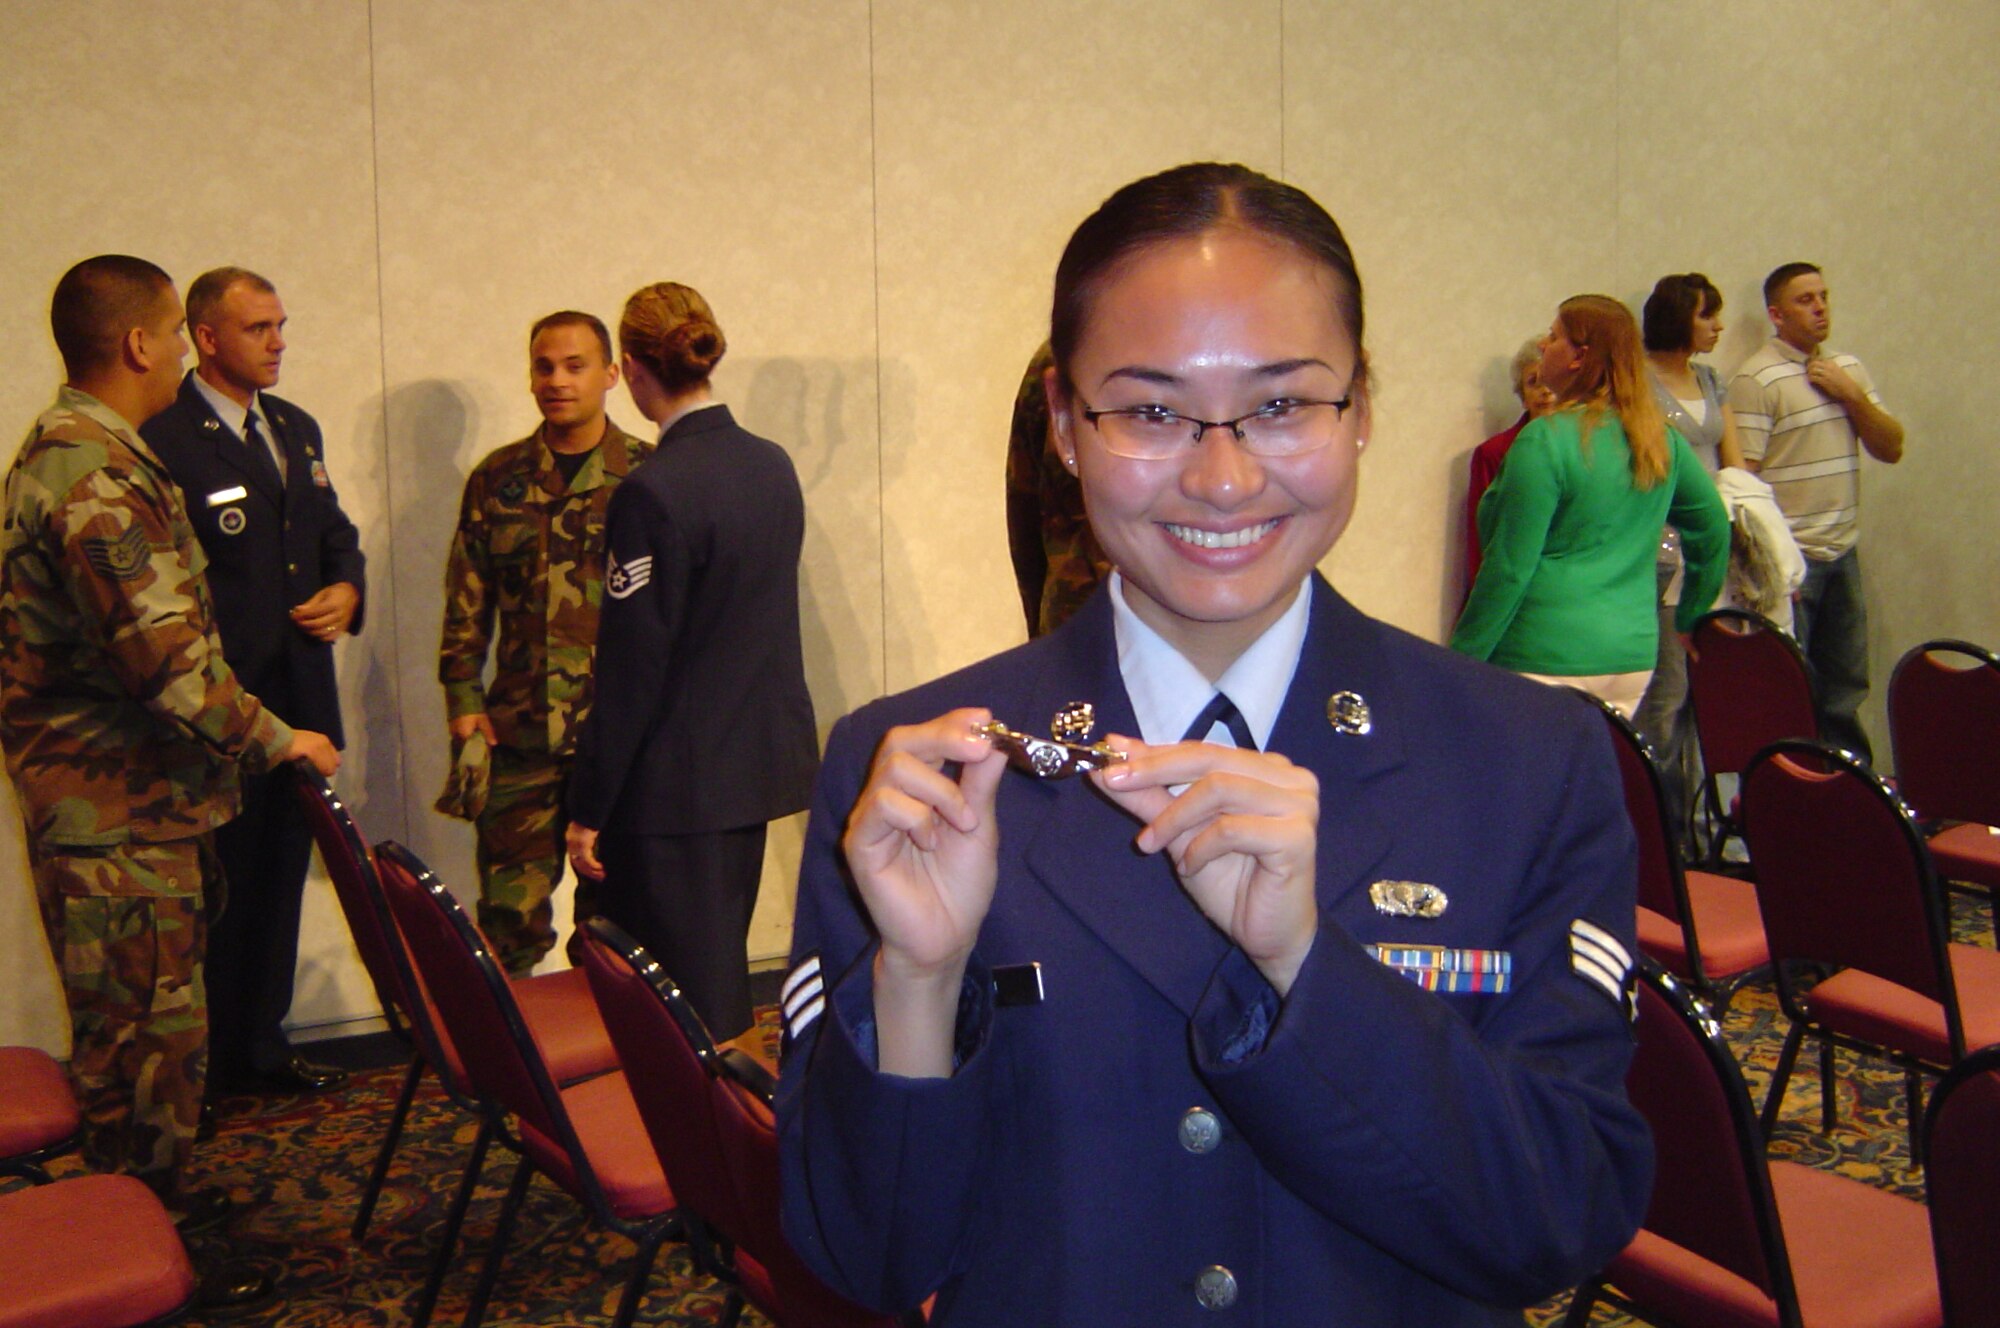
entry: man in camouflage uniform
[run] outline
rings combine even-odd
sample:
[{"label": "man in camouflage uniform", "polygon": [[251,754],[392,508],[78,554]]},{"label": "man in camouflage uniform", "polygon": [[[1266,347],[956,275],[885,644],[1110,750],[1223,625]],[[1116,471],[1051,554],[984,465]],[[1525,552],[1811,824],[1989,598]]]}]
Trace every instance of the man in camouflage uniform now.
[{"label": "man in camouflage uniform", "polygon": [[83,1152],[93,1168],[133,1173],[187,1212],[196,1204],[176,1186],[198,1126],[206,1050],[206,1016],[201,967],[205,933],[205,883],[214,878],[211,832],[238,811],[238,765],[256,771],[298,757],[331,774],[339,757],[323,734],[289,728],[241,686],[222,656],[199,546],[176,486],[136,429],[174,400],[186,347],[180,301],[167,274],[141,259],[106,255],[77,264],[57,286],[50,318],[68,378],[53,407],[38,418],[7,475],[4,537],[0,535],[0,739],[23,813],[38,900],[69,1005],[73,1045],[71,1072],[84,1113]]},{"label": "man in camouflage uniform", "polygon": [[[605,397],[618,380],[608,333],[599,319],[565,310],[537,321],[530,335],[530,386],[544,422],[534,434],[487,455],[468,478],[446,574],[446,603],[439,665],[452,737],[461,745],[476,731],[492,746],[487,802],[476,818],[481,924],[510,972],[526,973],[554,946],[551,898],[565,866],[563,792],[579,726],[588,706],[605,560],[604,519],[615,484],[653,450],[651,444],[621,432],[605,415]],[[594,911],[581,879],[575,908],[578,923]],[[481,682],[497,618],[493,680]]]}]

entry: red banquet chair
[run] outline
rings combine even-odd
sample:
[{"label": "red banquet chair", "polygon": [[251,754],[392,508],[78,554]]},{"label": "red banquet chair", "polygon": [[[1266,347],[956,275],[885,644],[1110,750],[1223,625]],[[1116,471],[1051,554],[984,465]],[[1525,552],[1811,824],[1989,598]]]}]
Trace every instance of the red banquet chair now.
[{"label": "red banquet chair", "polygon": [[[297,787],[308,824],[390,1029],[411,1048],[412,1058],[350,1233],[355,1241],[364,1238],[417,1090],[426,1071],[436,1074],[448,1097],[468,1111],[481,1116],[481,1109],[456,1050],[439,1021],[397,929],[371,855],[347,805],[323,777],[301,765]],[[514,990],[524,1016],[545,1049],[558,1083],[570,1083],[616,1066],[616,1056],[581,973],[572,970],[514,981]],[[463,1213],[460,1207],[449,1222],[436,1278],[441,1279]],[[438,1287],[431,1285],[419,1305],[413,1322],[425,1324]],[[474,1157],[482,1163],[491,1137],[483,1131],[474,1144]]]},{"label": "red banquet chair", "polygon": [[1720,867],[1727,840],[1740,836],[1736,810],[1723,804],[1719,780],[1724,775],[1740,775],[1754,756],[1771,743],[1788,738],[1816,739],[1818,730],[1810,668],[1795,640],[1767,618],[1740,609],[1718,609],[1701,616],[1690,631],[1687,671],[1704,774],[1695,802],[1710,828],[1708,867]]},{"label": "red banquet chair", "polygon": [[[1922,1074],[1941,1074],[1963,1059],[1969,1047],[2000,1041],[2000,952],[1950,941],[1945,902],[1922,837],[1908,811],[1882,779],[1856,758],[1825,744],[1787,739],[1757,754],[1742,777],[1743,830],[1757,869],[1757,892],[1772,956],[1780,1005],[1791,1024],[1763,1112],[1765,1130],[1773,1128],[1794,1063],[1806,1034],[1820,1040],[1823,1129],[1831,1130],[1835,1118],[1834,1057],[1836,1046],[1887,1058],[1904,1069],[1908,1085],[1912,1157],[1921,1163]],[[1806,990],[1799,979],[1806,968],[1835,971]]]},{"label": "red banquet chair", "polygon": [[1928,1200],[1937,1267],[1948,1321],[1954,1325],[2000,1325],[2000,1191],[2000,1046],[1989,1046],[1971,1054],[1946,1076],[1933,1097],[1925,1120]]},{"label": "red banquet chair", "polygon": [[1925,642],[1906,653],[1895,667],[1888,689],[1887,706],[1898,790],[1921,819],[1943,823],[1929,835],[1929,847],[1941,879],[1972,885],[2000,903],[2000,655],[1969,642],[1942,639]]},{"label": "red banquet chair", "polygon": [[921,1312],[900,1320],[855,1306],[824,1286],[795,1254],[780,1227],[776,1128],[770,1105],[774,1084],[769,1070],[737,1048],[717,1048],[697,1012],[642,946],[601,916],[586,922],[582,962],[620,1055],[653,1144],[679,1199],[699,1266],[731,1288],[721,1323],[736,1324],[745,1298],[781,1328],[890,1328],[899,1323],[922,1324]]},{"label": "red banquet chair", "polygon": [[1817,1328],[1936,1328],[1944,1322],[1929,1253],[1930,1237],[1923,1205],[1833,1172],[1768,1158],[1747,1085],[1719,1028],[1682,984],[1649,959],[1642,959],[1638,993],[1637,1050],[1627,1078],[1628,1094],[1652,1127],[1656,1157],[1655,1187],[1640,1232],[1600,1275],[1579,1286],[1565,1320],[1566,1328],[1582,1328],[1598,1299],[1611,1301],[1647,1320],[1687,1328]]},{"label": "red banquet chair", "polygon": [[173,1220],[148,1186],[128,1175],[86,1175],[0,1194],[0,1328],[146,1328],[180,1322],[192,1302],[198,1281]]},{"label": "red banquet chair", "polygon": [[[493,1241],[463,1322],[476,1328],[491,1296],[529,1184],[538,1170],[581,1203],[596,1220],[639,1245],[614,1321],[616,1328],[627,1328],[634,1318],[660,1245],[682,1232],[675,1201],[622,1071],[614,1069],[569,1085],[559,1084],[539,1039],[524,1017],[514,988],[480,930],[441,881],[408,849],[386,840],[375,848],[376,867],[412,960],[480,1098],[482,1125],[518,1153],[520,1159],[500,1212]],[[467,1169],[462,1194],[477,1180],[477,1166]]]},{"label": "red banquet chair", "polygon": [[1651,750],[1635,726],[1612,707],[1593,697],[1610,728],[1621,774],[1627,809],[1639,844],[1638,938],[1641,949],[1673,974],[1690,983],[1722,1014],[1741,985],[1766,970],[1770,959],[1754,887],[1747,881],[1704,871],[1685,869],[1671,834],[1664,786]]},{"label": "red banquet chair", "polygon": [[0,1047],[0,1177],[14,1176],[45,1185],[51,1180],[43,1164],[77,1146],[82,1118],[65,1070],[39,1047]]}]

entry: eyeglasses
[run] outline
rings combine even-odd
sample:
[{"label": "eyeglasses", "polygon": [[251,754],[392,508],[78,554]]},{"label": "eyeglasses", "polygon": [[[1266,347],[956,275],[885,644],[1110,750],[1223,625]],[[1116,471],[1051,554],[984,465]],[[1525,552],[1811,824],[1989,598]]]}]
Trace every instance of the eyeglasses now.
[{"label": "eyeglasses", "polygon": [[1078,398],[1083,417],[1092,424],[1109,452],[1132,459],[1166,461],[1198,447],[1209,429],[1229,429],[1238,445],[1253,455],[1270,458],[1293,457],[1323,448],[1332,441],[1340,420],[1353,401],[1351,392],[1336,400],[1283,398],[1231,420],[1206,421],[1156,405],[1098,410]]}]

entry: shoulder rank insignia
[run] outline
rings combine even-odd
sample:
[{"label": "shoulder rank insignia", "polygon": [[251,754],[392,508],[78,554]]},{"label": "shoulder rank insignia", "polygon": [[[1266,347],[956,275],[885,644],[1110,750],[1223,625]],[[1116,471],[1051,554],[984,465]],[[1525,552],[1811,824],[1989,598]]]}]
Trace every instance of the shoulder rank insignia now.
[{"label": "shoulder rank insignia", "polygon": [[121,581],[133,580],[144,574],[149,562],[150,546],[145,530],[134,526],[118,537],[89,537],[81,542],[84,555],[92,569],[102,576]]},{"label": "shoulder rank insignia", "polygon": [[653,556],[648,554],[620,564],[614,556],[609,559],[604,586],[611,598],[621,600],[630,596],[650,582],[653,562]]},{"label": "shoulder rank insignia", "polygon": [[787,1045],[800,1037],[823,1015],[825,999],[820,956],[816,950],[805,955],[789,972],[781,985],[779,1005]]},{"label": "shoulder rank insignia", "polygon": [[1633,961],[1626,947],[1612,934],[1586,919],[1579,918],[1572,921],[1569,936],[1572,971],[1599,989],[1635,1019],[1637,1014],[1636,977]]},{"label": "shoulder rank insignia", "polygon": [[1371,885],[1369,891],[1371,901],[1378,912],[1388,916],[1433,919],[1440,917],[1449,905],[1445,891],[1434,885],[1414,881],[1380,880]]},{"label": "shoulder rank insignia", "polygon": [[1512,957],[1509,951],[1488,949],[1459,949],[1430,945],[1404,945],[1377,942],[1369,948],[1377,960],[1427,990],[1436,992],[1503,994],[1511,988]]}]

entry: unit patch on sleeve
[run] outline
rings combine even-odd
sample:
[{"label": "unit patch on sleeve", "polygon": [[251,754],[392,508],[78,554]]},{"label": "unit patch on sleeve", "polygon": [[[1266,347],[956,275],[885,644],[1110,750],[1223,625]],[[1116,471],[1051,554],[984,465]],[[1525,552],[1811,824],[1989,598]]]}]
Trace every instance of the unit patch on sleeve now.
[{"label": "unit patch on sleeve", "polygon": [[1586,919],[1573,919],[1570,930],[1571,970],[1601,990],[1636,1019],[1636,975],[1633,960],[1624,945],[1612,934]]}]

